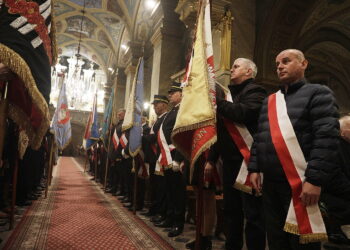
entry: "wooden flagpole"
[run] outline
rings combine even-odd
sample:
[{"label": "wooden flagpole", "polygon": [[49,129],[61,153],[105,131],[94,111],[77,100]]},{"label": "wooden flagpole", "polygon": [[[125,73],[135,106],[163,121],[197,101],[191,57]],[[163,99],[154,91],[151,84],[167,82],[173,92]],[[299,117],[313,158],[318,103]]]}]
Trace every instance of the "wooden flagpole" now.
[{"label": "wooden flagpole", "polygon": [[[109,142],[108,140],[108,146],[106,156],[106,164],[105,168],[104,185],[104,190],[106,190],[107,185],[108,169],[109,163],[109,159],[108,154],[110,149],[111,143],[111,132],[112,128],[110,126],[112,122],[112,116],[110,122],[109,127],[108,138]],[[112,112],[113,114],[113,111]]]},{"label": "wooden flagpole", "polygon": [[11,206],[10,217],[10,221],[9,230],[12,230],[14,227],[15,206],[16,200],[17,187],[17,183],[18,167],[19,155],[18,148],[15,155],[15,157],[14,166],[12,182],[13,187],[12,188],[12,195]]},{"label": "wooden flagpole", "polygon": [[50,178],[52,177],[48,176],[52,173],[51,168],[52,170],[53,153],[53,139],[54,139],[51,134],[50,136],[49,134],[48,139],[50,139],[50,147],[49,160],[47,170],[47,175],[45,191],[45,198],[47,198],[48,190],[50,183]]},{"label": "wooden flagpole", "polygon": [[137,165],[139,165],[135,163],[135,157],[133,157],[132,160],[132,164],[134,171],[134,185],[133,202],[133,212],[134,216],[136,214],[137,198],[137,181],[138,173],[138,169]]},{"label": "wooden flagpole", "polygon": [[[109,159],[108,155],[110,151],[111,144],[112,126],[111,126],[113,123],[113,118],[115,110],[114,111],[115,102],[117,87],[117,81],[115,81],[114,87],[113,92],[114,90],[113,97],[112,110],[110,120],[108,127],[109,131],[108,132],[108,144],[106,158],[105,174],[104,183],[104,190],[106,190],[107,186],[108,169],[109,163]],[[118,75],[119,70],[117,68],[116,75],[117,77]]]},{"label": "wooden flagpole", "polygon": [[199,172],[198,181],[197,200],[196,209],[196,235],[195,246],[195,250],[200,250],[201,248],[201,234],[203,215],[203,197],[204,177],[204,168],[205,162],[203,154],[202,154],[200,158],[198,159],[198,163],[197,167],[201,169],[197,172]]}]

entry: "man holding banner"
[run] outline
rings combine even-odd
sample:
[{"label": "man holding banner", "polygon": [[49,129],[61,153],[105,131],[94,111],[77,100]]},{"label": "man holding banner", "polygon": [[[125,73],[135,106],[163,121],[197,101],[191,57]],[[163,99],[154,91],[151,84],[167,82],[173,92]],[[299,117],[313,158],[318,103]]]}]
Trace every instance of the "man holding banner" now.
[{"label": "man holding banner", "polygon": [[[333,94],[327,87],[316,84],[308,84],[304,76],[308,63],[301,51],[294,49],[281,51],[276,58],[277,73],[281,83],[281,89],[264,100],[258,122],[258,132],[251,150],[251,157],[249,165],[250,178],[255,190],[263,192],[263,199],[267,236],[270,250],[285,249],[321,249],[319,241],[327,240],[327,234],[318,204],[321,189],[328,182],[333,173],[337,168],[336,157],[339,135],[338,113]],[[264,174],[263,186],[260,172]]]},{"label": "man holding banner", "polygon": [[158,223],[159,222],[165,219],[166,210],[165,203],[165,186],[166,188],[164,175],[160,171],[156,171],[156,163],[160,153],[159,148],[157,144],[157,137],[159,129],[167,113],[168,105],[169,102],[167,97],[162,95],[155,95],[152,103],[155,112],[157,116],[157,119],[151,128],[150,133],[147,135],[144,134],[142,140],[142,145],[145,155],[145,160],[149,165],[150,187],[151,199],[151,204],[148,212],[144,213],[144,215],[149,216],[156,216],[152,217],[151,221],[156,222],[158,219]]},{"label": "man holding banner", "polygon": [[171,134],[173,130],[182,97],[182,91],[181,84],[177,82],[173,82],[168,92],[169,102],[173,107],[166,115],[162,124],[158,132],[158,145],[160,149],[160,155],[157,162],[156,171],[160,167],[160,171],[164,171],[165,180],[166,182],[167,210],[166,219],[162,222],[155,225],[162,227],[172,227],[171,231],[168,234],[169,237],[174,237],[180,235],[183,231],[185,215],[185,195],[186,197],[185,182],[182,173],[181,165],[183,158],[172,143]]}]

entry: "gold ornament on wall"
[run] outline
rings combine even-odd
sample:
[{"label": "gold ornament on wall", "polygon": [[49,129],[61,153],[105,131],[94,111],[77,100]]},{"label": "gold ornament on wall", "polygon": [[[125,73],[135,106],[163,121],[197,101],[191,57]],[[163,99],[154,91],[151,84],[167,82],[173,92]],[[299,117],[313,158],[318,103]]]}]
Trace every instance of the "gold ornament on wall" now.
[{"label": "gold ornament on wall", "polygon": [[233,18],[230,10],[225,10],[225,14],[221,20],[220,25],[222,29],[220,42],[221,49],[220,68],[221,71],[229,71],[231,67],[231,60],[230,62],[231,56],[231,40],[232,26],[232,22]]}]

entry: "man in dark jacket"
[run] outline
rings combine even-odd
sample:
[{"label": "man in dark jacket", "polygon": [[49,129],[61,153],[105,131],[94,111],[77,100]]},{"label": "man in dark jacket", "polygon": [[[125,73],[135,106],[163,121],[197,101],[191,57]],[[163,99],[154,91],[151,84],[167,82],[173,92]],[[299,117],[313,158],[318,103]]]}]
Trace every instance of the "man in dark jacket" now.
[{"label": "man in dark jacket", "polygon": [[[305,207],[317,204],[320,195],[321,189],[329,180],[337,166],[335,162],[339,132],[338,113],[333,94],[327,87],[316,84],[308,84],[304,77],[304,73],[308,63],[301,51],[293,49],[283,51],[276,57],[277,73],[281,83],[281,92],[285,100],[287,113],[306,162],[305,181],[301,183],[300,194],[296,199]],[[251,174],[251,180],[255,189],[263,192],[263,198],[267,236],[270,250],[289,249],[320,249],[320,243],[299,244],[299,235],[284,232],[286,218],[291,199],[291,187],[284,171],[285,167],[281,163],[276,151],[272,138],[270,127],[271,121],[269,117],[268,100],[265,99],[258,121],[258,131],[254,138],[254,143],[251,150],[251,156],[248,168]],[[263,187],[261,183],[260,172],[264,174]]]},{"label": "man in dark jacket", "polygon": [[158,175],[155,172],[156,162],[159,156],[159,149],[157,145],[157,135],[160,127],[164,119],[167,112],[168,104],[168,100],[166,96],[160,95],[154,95],[153,106],[155,112],[157,116],[157,119],[153,125],[150,132],[147,134],[143,134],[142,141],[142,145],[145,155],[145,160],[149,165],[150,169],[149,171],[150,179],[149,177],[150,182],[151,204],[149,210],[142,215],[151,216],[159,215],[159,217],[153,219],[159,222],[165,219],[165,214],[166,210],[165,203],[165,187],[164,176]]},{"label": "man in dark jacket", "polygon": [[[169,237],[175,237],[181,234],[184,226],[185,206],[185,200],[186,192],[185,181],[182,175],[181,168],[181,163],[184,159],[178,151],[173,147],[171,139],[171,134],[175,124],[177,115],[182,97],[182,89],[180,83],[174,82],[171,86],[168,92],[169,102],[173,107],[166,115],[160,128],[158,133],[159,135],[158,146],[163,149],[161,150],[162,159],[160,163],[164,170],[164,174],[167,186],[166,188],[167,202],[167,212],[166,219],[157,225],[161,227],[172,227],[171,231],[168,234]],[[165,147],[168,147],[171,155],[170,158],[163,154]]]},{"label": "man in dark jacket", "polygon": [[265,235],[264,226],[261,209],[262,207],[260,199],[249,194],[242,193],[242,192],[233,188],[234,184],[242,163],[243,157],[224,122],[224,118],[228,123],[235,123],[245,125],[252,136],[256,131],[258,114],[263,101],[266,96],[266,91],[260,86],[254,83],[254,79],[257,73],[256,65],[250,59],[240,58],[234,61],[231,71],[231,84],[228,86],[232,97],[232,102],[226,100],[222,96],[220,89],[217,89],[217,124],[218,138],[217,143],[210,152],[208,162],[205,167],[205,172],[211,169],[221,154],[223,162],[224,211],[225,223],[226,249],[242,249],[243,243],[244,213],[247,221],[246,228],[246,242],[249,249],[265,249]]}]

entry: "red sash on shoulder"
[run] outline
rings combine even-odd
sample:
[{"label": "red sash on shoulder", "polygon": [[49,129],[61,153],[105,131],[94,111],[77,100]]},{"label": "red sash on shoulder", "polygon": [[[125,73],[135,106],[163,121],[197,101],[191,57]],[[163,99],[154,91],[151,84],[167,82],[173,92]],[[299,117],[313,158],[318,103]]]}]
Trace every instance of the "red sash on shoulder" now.
[{"label": "red sash on shoulder", "polygon": [[126,137],[125,133],[123,133],[122,136],[121,135],[119,142],[120,140],[120,145],[121,143],[123,150],[125,148],[128,142],[127,138]]},{"label": "red sash on shoulder", "polygon": [[113,142],[114,148],[116,151],[119,145],[119,139],[115,128],[112,139]]},{"label": "red sash on shoulder", "polygon": [[158,175],[163,175],[164,169],[166,169],[170,167],[173,161],[172,158],[171,153],[175,148],[174,144],[168,145],[162,128],[163,124],[162,124],[158,132],[158,136],[157,137],[158,143],[160,150],[160,154],[158,159],[156,163],[155,173]]},{"label": "red sash on shoulder", "polygon": [[[230,121],[224,118],[224,124],[230,135],[235,144],[243,157],[243,160],[241,165],[240,170],[233,186],[237,189],[252,194],[252,185],[250,181],[250,175],[247,168],[249,162],[250,154],[250,149],[253,143],[253,139],[250,133],[246,127],[242,124],[237,124]],[[226,95],[226,100],[232,102],[232,98],[229,92]]]},{"label": "red sash on shoulder", "polygon": [[287,217],[284,228],[285,231],[294,234],[300,235],[300,243],[306,243],[327,240],[327,235],[326,230],[318,204],[305,207],[302,203],[300,196],[302,190],[302,186],[305,178],[304,175],[307,167],[307,163],[295,134],[293,126],[288,116],[286,104],[283,94],[279,91],[276,93],[268,97],[268,115],[271,137],[278,157],[280,161],[289,183],[292,191],[292,199],[289,208]]}]

